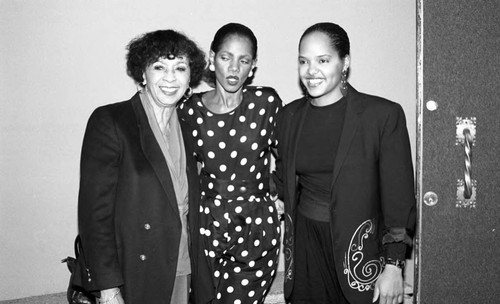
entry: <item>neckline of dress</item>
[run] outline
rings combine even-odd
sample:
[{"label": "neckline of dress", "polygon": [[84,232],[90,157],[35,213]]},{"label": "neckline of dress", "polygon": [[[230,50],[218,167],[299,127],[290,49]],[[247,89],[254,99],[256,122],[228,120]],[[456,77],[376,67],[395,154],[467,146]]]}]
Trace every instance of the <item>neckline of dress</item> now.
[{"label": "neckline of dress", "polygon": [[245,87],[242,92],[242,99],[241,101],[235,108],[228,112],[222,113],[218,113],[213,111],[209,109],[203,101],[203,95],[204,95],[209,92],[207,92],[201,93],[199,96],[199,101],[202,107],[208,112],[214,115],[222,116],[227,115],[234,115],[238,109],[240,109],[245,102],[245,96],[247,92],[247,90]]}]

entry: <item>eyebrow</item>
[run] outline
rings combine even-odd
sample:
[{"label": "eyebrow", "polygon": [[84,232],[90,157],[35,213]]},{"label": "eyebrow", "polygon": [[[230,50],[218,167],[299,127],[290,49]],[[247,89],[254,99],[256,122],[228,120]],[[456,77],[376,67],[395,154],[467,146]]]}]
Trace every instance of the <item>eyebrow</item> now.
[{"label": "eyebrow", "polygon": [[[315,58],[325,57],[329,57],[329,58],[333,57],[333,55],[327,54],[321,54],[323,55],[312,56]],[[306,59],[309,57],[302,55],[298,54],[300,55],[297,57],[302,58],[306,58]]]},{"label": "eyebrow", "polygon": [[[239,58],[245,58],[251,60],[253,60],[253,56],[250,54],[245,54],[238,57]],[[235,57],[235,54],[231,53],[233,52],[225,51],[220,51],[220,55],[221,54],[229,55]]]},{"label": "eyebrow", "polygon": [[189,60],[184,56],[177,56],[173,59],[166,59],[166,57],[162,57],[157,59],[155,62],[155,63],[166,64],[162,61],[169,62],[173,60],[178,59],[178,63],[188,63]]}]

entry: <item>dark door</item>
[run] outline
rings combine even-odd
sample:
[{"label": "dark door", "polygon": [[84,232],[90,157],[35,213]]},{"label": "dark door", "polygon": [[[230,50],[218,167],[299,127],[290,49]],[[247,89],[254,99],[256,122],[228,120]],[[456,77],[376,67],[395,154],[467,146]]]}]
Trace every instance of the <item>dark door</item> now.
[{"label": "dark door", "polygon": [[500,303],[500,93],[500,1],[440,0],[419,0],[418,41],[419,51],[418,72],[419,80],[419,141],[418,156],[419,234],[417,238],[416,275],[417,303]]}]

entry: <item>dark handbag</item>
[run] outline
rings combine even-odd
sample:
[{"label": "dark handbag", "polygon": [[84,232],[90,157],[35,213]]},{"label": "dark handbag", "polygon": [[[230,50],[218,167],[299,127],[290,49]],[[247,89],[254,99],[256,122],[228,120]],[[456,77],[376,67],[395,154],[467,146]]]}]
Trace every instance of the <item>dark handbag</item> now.
[{"label": "dark handbag", "polygon": [[69,304],[97,304],[96,296],[90,292],[86,290],[84,284],[86,278],[82,278],[82,274],[87,273],[88,280],[90,280],[83,253],[81,246],[81,240],[78,234],[74,243],[75,258],[69,256],[61,261],[66,264],[71,274],[69,284],[67,291],[67,299]]}]

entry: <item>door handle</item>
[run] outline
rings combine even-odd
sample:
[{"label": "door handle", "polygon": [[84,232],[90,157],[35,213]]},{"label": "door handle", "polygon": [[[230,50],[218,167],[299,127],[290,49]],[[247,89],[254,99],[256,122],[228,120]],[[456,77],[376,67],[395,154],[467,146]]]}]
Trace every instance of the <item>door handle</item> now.
[{"label": "door handle", "polygon": [[472,178],[472,147],[475,146],[476,140],[476,118],[474,117],[467,118],[457,117],[456,122],[456,145],[461,145],[464,149],[464,179],[458,179],[457,184],[457,207],[475,207],[475,200],[477,189],[476,190],[477,181]]},{"label": "door handle", "polygon": [[472,194],[471,169],[472,165],[471,163],[472,151],[471,146],[472,140],[472,136],[469,128],[464,128],[463,132],[464,138],[464,154],[465,158],[464,179],[464,198],[466,199],[470,199]]}]

